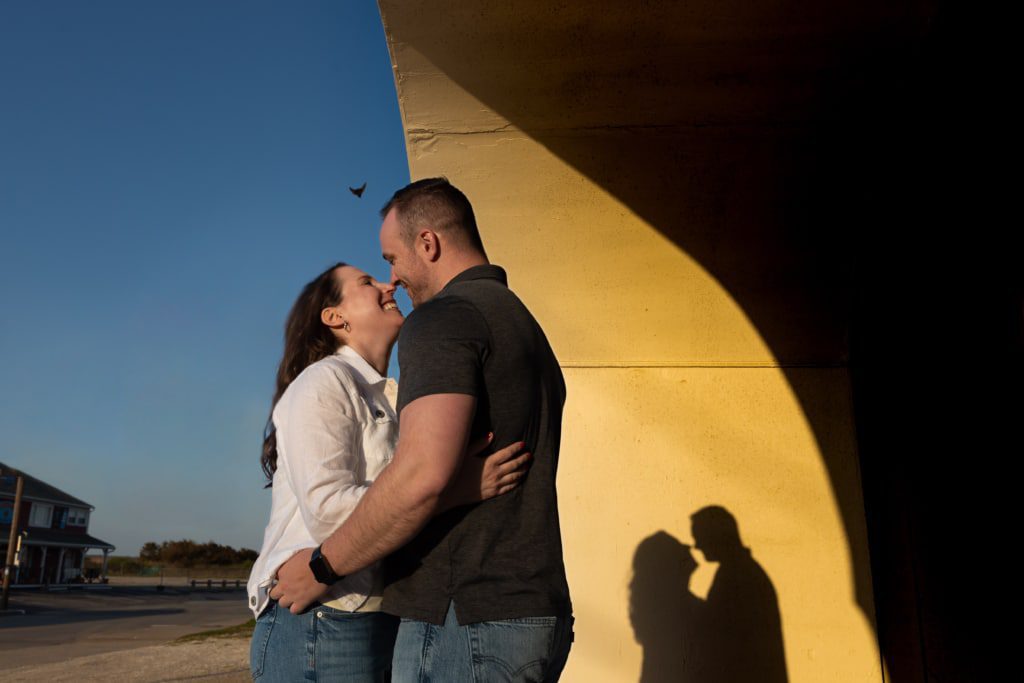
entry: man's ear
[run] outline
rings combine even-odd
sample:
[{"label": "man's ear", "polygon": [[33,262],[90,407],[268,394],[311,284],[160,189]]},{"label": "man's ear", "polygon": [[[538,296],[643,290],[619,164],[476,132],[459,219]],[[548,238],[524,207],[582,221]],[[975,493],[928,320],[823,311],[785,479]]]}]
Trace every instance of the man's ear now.
[{"label": "man's ear", "polygon": [[338,307],[335,306],[322,309],[321,314],[321,321],[327,326],[331,328],[340,328],[344,322],[344,319]]},{"label": "man's ear", "polygon": [[418,255],[424,260],[430,262],[436,261],[440,255],[441,246],[438,234],[431,230],[423,229],[416,237],[414,245]]}]

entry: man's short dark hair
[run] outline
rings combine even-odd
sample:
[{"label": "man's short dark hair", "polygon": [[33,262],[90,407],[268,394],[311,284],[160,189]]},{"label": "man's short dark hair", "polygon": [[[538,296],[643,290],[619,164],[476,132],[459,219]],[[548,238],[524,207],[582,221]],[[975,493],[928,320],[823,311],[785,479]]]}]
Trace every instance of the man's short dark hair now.
[{"label": "man's short dark hair", "polygon": [[380,214],[383,219],[394,208],[406,243],[411,243],[418,229],[424,226],[440,234],[462,241],[464,245],[475,249],[485,254],[472,207],[465,195],[444,177],[417,180],[397,191],[381,210]]}]

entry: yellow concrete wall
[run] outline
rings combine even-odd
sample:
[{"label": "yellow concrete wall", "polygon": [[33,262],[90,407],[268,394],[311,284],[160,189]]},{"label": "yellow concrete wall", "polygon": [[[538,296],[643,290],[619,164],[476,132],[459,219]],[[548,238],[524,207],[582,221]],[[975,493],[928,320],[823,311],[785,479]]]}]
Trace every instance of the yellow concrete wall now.
[{"label": "yellow concrete wall", "polygon": [[[788,358],[778,358],[730,292],[701,264],[623,201],[559,156],[541,134],[526,132],[450,76],[436,55],[462,49],[444,11],[436,15],[413,3],[384,2],[380,5],[394,65],[412,179],[446,174],[473,202],[491,260],[507,268],[511,285],[540,320],[563,366],[568,386],[559,490],[566,563],[577,618],[576,639],[564,681],[638,681],[645,652],[630,623],[634,556],[642,540],[662,530],[687,545],[693,544],[689,516],[706,505],[722,505],[737,519],[742,538],[769,577],[778,596],[789,681],[881,681],[882,675],[869,592],[854,588],[869,575],[848,373],[836,351],[836,363],[812,363],[814,336]],[[580,125],[590,145],[633,143],[657,146],[662,129],[590,132]],[[695,595],[705,596],[717,567],[693,551],[700,566],[690,586]],[[814,284],[783,278],[763,285],[765,297]],[[737,268],[773,256],[749,252],[736,260]],[[814,405],[815,427],[810,426],[804,405]],[[551,111],[552,125],[564,122],[563,111]],[[534,123],[545,116],[541,107],[529,113]],[[633,158],[620,171],[630,174]],[[680,586],[664,586],[667,596]],[[683,200],[666,194],[666,203]]]}]

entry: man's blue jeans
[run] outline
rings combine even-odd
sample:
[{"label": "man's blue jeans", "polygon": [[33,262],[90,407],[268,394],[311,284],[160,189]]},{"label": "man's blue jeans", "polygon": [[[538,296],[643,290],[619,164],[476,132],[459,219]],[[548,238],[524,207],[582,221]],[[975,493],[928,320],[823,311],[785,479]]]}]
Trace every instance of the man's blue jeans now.
[{"label": "man's blue jeans", "polygon": [[250,663],[253,679],[268,683],[293,683],[297,681],[335,681],[347,683],[375,683],[389,680],[393,645],[398,625],[397,617],[379,612],[352,613],[319,605],[312,606],[306,612],[296,615],[272,601],[257,620],[250,647]]},{"label": "man's blue jeans", "polygon": [[533,617],[459,625],[455,617],[454,604],[450,602],[444,625],[440,626],[418,621],[402,619],[395,647],[393,678],[394,683],[418,683],[428,681],[442,681],[446,683],[553,682],[558,680],[565,665],[573,639],[572,616]]}]

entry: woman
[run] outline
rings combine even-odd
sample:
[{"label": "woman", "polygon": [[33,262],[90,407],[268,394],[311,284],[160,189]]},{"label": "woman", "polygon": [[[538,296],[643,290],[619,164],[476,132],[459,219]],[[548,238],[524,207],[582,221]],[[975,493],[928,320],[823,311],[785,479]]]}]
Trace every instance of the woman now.
[{"label": "woman", "polygon": [[[299,550],[317,546],[341,524],[391,458],[399,435],[394,407],[395,383],[386,378],[388,360],[404,318],[393,300],[394,286],[378,282],[358,269],[339,262],[304,287],[286,321],[284,356],[278,369],[276,390],[261,461],[272,487],[272,508],[261,551],[248,581],[249,605],[258,618],[251,645],[252,677],[272,681],[304,680],[310,672],[315,680],[366,681],[388,680],[398,619],[381,611],[381,587],[377,567],[369,567],[330,586],[318,605],[296,616],[268,597],[277,568]],[[529,455],[515,456],[517,443],[486,458],[469,457],[444,500],[445,508],[479,501],[513,488]],[[487,447],[486,442],[470,446],[470,453]]]}]

